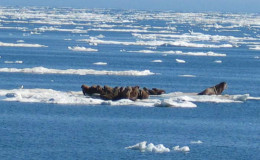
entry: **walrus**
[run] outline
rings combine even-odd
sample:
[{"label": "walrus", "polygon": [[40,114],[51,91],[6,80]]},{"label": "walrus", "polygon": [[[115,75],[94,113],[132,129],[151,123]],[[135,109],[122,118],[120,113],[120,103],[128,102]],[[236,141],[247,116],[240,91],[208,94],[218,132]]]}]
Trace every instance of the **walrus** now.
[{"label": "walrus", "polygon": [[227,88],[227,84],[226,82],[222,82],[214,86],[210,87],[199,93],[197,94],[200,95],[221,95],[224,90],[225,89]]},{"label": "walrus", "polygon": [[112,89],[113,88],[107,87],[106,88],[106,93],[104,90],[104,93],[100,94],[100,96],[102,99],[109,100],[117,100],[120,89],[119,87],[116,87]]},{"label": "walrus", "polygon": [[101,94],[102,92],[102,88],[98,85],[96,85],[98,86],[94,85],[90,87],[84,84],[81,86],[83,94],[86,95],[92,95],[96,93]]},{"label": "walrus", "polygon": [[124,99],[130,99],[130,94],[132,91],[132,87],[129,86],[125,88],[122,92],[121,97]]},{"label": "walrus", "polygon": [[143,89],[139,89],[138,99],[148,99],[149,97],[149,93]]},{"label": "walrus", "polygon": [[94,94],[99,94],[99,96],[101,99],[108,100],[112,100],[129,99],[134,101],[138,99],[145,99],[149,98],[150,95],[159,95],[165,93],[165,91],[160,89],[155,88],[151,89],[148,89],[144,87],[143,89],[140,89],[139,86],[129,87],[131,86],[125,87],[117,87],[113,88],[109,86],[105,85],[106,86],[102,87],[98,85],[88,86],[84,84],[81,86],[83,94],[86,95],[92,96]]},{"label": "walrus", "polygon": [[150,95],[160,95],[167,92],[163,91],[165,90],[155,88],[149,89],[145,87],[143,89]]},{"label": "walrus", "polygon": [[132,87],[132,91],[130,93],[130,98],[129,99],[134,101],[138,98],[139,90],[139,86],[134,86],[136,87]]}]

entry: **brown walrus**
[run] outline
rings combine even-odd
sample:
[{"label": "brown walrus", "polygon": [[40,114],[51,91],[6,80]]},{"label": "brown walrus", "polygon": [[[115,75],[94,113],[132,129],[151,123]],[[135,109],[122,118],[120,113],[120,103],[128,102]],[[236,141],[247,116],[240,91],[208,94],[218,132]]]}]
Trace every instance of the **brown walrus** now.
[{"label": "brown walrus", "polygon": [[132,91],[132,87],[129,86],[127,87],[122,91],[121,98],[124,99],[130,99],[130,95]]},{"label": "brown walrus", "polygon": [[197,94],[200,95],[219,95],[223,93],[221,92],[225,91],[223,90],[227,88],[227,84],[226,82],[222,82],[212,87],[208,88],[203,91]]},{"label": "brown walrus", "polygon": [[165,90],[155,88],[149,89],[145,87],[143,89],[150,95],[160,95],[167,92],[163,91]]},{"label": "brown walrus", "polygon": [[139,90],[138,99],[148,99],[149,97],[149,93],[143,89],[141,89]]},{"label": "brown walrus", "polygon": [[129,99],[134,101],[138,98],[139,90],[139,86],[134,86],[136,87],[132,87],[132,90],[130,94],[130,98]]},{"label": "brown walrus", "polygon": [[117,87],[113,88],[106,85],[102,88],[102,87],[98,85],[88,86],[84,84],[81,86],[83,94],[86,95],[92,96],[94,94],[99,94],[99,97],[106,100],[112,100],[129,99],[134,101],[138,99],[145,99],[149,98],[150,95],[159,95],[165,93],[165,91],[160,89],[154,88],[152,90],[144,87],[143,89],[140,89],[139,86],[131,87],[129,86],[125,88],[123,87]]},{"label": "brown walrus", "polygon": [[105,87],[104,85],[104,89],[105,91],[101,94],[100,95],[101,98],[107,100],[116,100],[118,96],[120,88],[118,87],[112,88],[107,86]]},{"label": "brown walrus", "polygon": [[96,93],[101,94],[102,92],[102,88],[98,85],[96,85],[98,86],[94,85],[90,87],[86,85],[82,84],[84,85],[81,86],[83,94],[86,95],[92,95]]}]

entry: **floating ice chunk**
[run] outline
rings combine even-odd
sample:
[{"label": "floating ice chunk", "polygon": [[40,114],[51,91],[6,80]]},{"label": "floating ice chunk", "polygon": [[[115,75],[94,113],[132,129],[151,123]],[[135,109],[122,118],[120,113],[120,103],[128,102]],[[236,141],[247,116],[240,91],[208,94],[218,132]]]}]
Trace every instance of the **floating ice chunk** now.
[{"label": "floating ice chunk", "polygon": [[0,42],[0,46],[5,47],[30,47],[34,48],[41,47],[49,47],[47,46],[38,44],[34,44],[20,43],[8,43]]},{"label": "floating ice chunk", "polygon": [[18,64],[22,64],[24,62],[22,61],[4,61],[4,63],[9,64],[15,63]]},{"label": "floating ice chunk", "polygon": [[194,144],[202,144],[203,142],[199,140],[197,141],[192,141],[189,143]]},{"label": "floating ice chunk", "polygon": [[191,102],[183,100],[177,99],[179,100],[174,100],[170,98],[171,99],[164,99],[160,101],[162,102],[155,104],[155,106],[162,107],[177,107],[188,108],[192,108],[197,107],[197,105]]},{"label": "floating ice chunk", "polygon": [[218,63],[222,63],[222,61],[220,60],[216,60],[213,62]]},{"label": "floating ice chunk", "polygon": [[17,40],[17,43],[24,43],[24,40]]},{"label": "floating ice chunk", "polygon": [[139,143],[138,143],[132,146],[126,147],[124,148],[127,149],[138,150],[142,152],[150,152],[159,153],[170,152],[170,149],[165,147],[163,144],[153,145],[155,144],[151,143],[147,145],[146,146],[147,142],[148,141],[144,141]]},{"label": "floating ice chunk", "polygon": [[105,36],[101,34],[100,34],[96,37],[99,38],[104,38]]},{"label": "floating ice chunk", "polygon": [[96,52],[99,50],[90,48],[76,46],[74,47],[70,47],[69,45],[68,49],[73,51],[77,51],[90,52]]},{"label": "floating ice chunk", "polygon": [[191,77],[192,78],[193,77],[197,77],[194,75],[177,75],[180,77]]},{"label": "floating ice chunk", "polygon": [[162,60],[154,60],[150,62],[158,63],[162,63]]},{"label": "floating ice chunk", "polygon": [[136,150],[145,151],[146,147],[147,141],[143,141],[143,142],[138,143],[132,146],[125,147],[125,149],[129,149]]},{"label": "floating ice chunk", "polygon": [[163,144],[161,144],[155,145],[151,143],[149,144],[148,145],[146,149],[148,151],[158,153],[170,152],[170,149],[165,147]]},{"label": "floating ice chunk", "polygon": [[226,54],[211,52],[190,52],[174,51],[161,51],[145,50],[141,50],[137,51],[128,51],[126,52],[140,53],[144,53],[159,54],[167,55],[168,54],[177,55],[181,55],[196,56],[207,56],[222,57],[226,56]]},{"label": "floating ice chunk", "polygon": [[172,148],[174,151],[188,152],[190,151],[190,148],[187,146],[179,147],[181,146],[176,146]]},{"label": "floating ice chunk", "polygon": [[260,45],[256,45],[251,47],[248,49],[255,50],[260,50]]},{"label": "floating ice chunk", "polygon": [[234,95],[233,94],[232,99],[239,101],[245,101],[251,96],[249,94],[246,94],[242,95]]},{"label": "floating ice chunk", "polygon": [[185,60],[177,59],[176,58],[176,62],[179,63],[186,63],[186,61]]},{"label": "floating ice chunk", "polygon": [[96,65],[107,65],[107,63],[105,62],[97,62],[92,64]]}]

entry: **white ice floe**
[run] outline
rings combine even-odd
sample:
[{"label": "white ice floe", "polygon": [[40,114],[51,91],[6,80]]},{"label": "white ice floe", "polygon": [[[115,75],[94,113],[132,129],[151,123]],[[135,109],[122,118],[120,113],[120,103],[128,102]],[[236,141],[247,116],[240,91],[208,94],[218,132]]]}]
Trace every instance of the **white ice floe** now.
[{"label": "white ice floe", "polygon": [[251,97],[248,95],[234,95],[212,96],[204,96],[187,93],[175,92],[158,96],[152,96],[148,99],[142,100],[132,101],[128,99],[122,99],[117,101],[105,100],[100,99],[98,95],[92,97],[83,95],[82,91],[59,91],[51,89],[39,89],[41,88],[29,89],[24,88],[22,89],[0,89],[0,99],[6,101],[28,102],[43,103],[65,104],[66,105],[72,104],[77,105],[98,105],[121,106],[131,106],[154,107],[174,107],[189,108],[193,108],[197,106],[195,103],[198,102],[205,103],[203,102],[220,103],[236,103],[240,102],[241,103],[247,100],[260,100],[260,97]]},{"label": "white ice floe", "polygon": [[30,47],[34,48],[43,47],[49,47],[47,46],[38,44],[34,44],[22,43],[8,43],[0,42],[0,46],[5,47]]},{"label": "white ice floe", "polygon": [[159,41],[155,40],[147,41],[135,41],[131,42],[123,41],[102,40],[96,38],[93,38],[89,39],[82,39],[78,41],[83,41],[89,43],[93,43],[111,45],[130,45],[147,46],[176,46],[183,47],[200,48],[230,48],[234,46],[230,44],[210,44],[194,43],[186,41]]},{"label": "white ice floe", "polygon": [[171,98],[167,99],[164,99],[159,102],[160,103],[155,104],[155,106],[162,107],[175,107],[188,108],[192,108],[197,107],[197,105],[189,101],[179,99],[175,100]]},{"label": "white ice floe", "polygon": [[150,152],[159,153],[170,152],[170,149],[166,147],[162,144],[154,145],[153,143],[149,143],[147,146],[147,141],[143,141],[143,142],[138,143],[132,146],[126,147],[124,148],[127,149],[138,150],[142,152]]},{"label": "white ice floe", "polygon": [[172,148],[174,151],[188,152],[190,151],[190,148],[187,146],[179,147],[181,146],[176,146]]},{"label": "white ice floe", "polygon": [[220,60],[216,60],[213,62],[218,63],[222,63],[222,61]]},{"label": "white ice floe", "polygon": [[204,143],[200,140],[196,141],[192,141],[189,143],[194,144],[200,144]]},{"label": "white ice floe", "polygon": [[248,95],[250,94],[236,95],[197,95],[197,93],[191,93],[175,92],[171,92],[173,93],[164,94],[160,96],[164,98],[165,99],[170,98],[173,100],[182,100],[192,102],[204,102],[221,103],[240,103],[252,98]]},{"label": "white ice floe", "polygon": [[177,75],[180,77],[188,77],[193,78],[197,76],[193,75]]},{"label": "white ice floe", "polygon": [[82,47],[77,46],[71,47],[69,45],[68,49],[74,51],[87,52],[97,52],[98,50],[97,49]]},{"label": "white ice floe", "polygon": [[127,51],[125,52],[142,53],[146,53],[161,54],[167,54],[178,55],[193,56],[207,56],[222,57],[226,56],[226,54],[211,52],[190,52],[174,51],[162,51],[146,50],[141,50],[137,51]]},{"label": "white ice floe", "polygon": [[156,74],[154,73],[149,70],[138,71],[136,70],[118,71],[97,70],[89,69],[63,69],[65,70],[59,69],[51,69],[43,67],[35,67],[33,68],[22,68],[24,69],[16,68],[0,68],[0,72],[4,72],[13,73],[11,72],[18,73],[22,73],[41,74],[64,74],[83,75],[111,75],[128,76],[145,76],[152,75]]},{"label": "white ice floe", "polygon": [[175,59],[177,63],[186,63],[186,61],[181,59]]},{"label": "white ice floe", "polygon": [[248,49],[255,50],[260,50],[260,45],[256,45],[251,47]]},{"label": "white ice floe", "polygon": [[164,61],[160,60],[154,60],[150,62],[158,63],[162,63]]},{"label": "white ice floe", "polygon": [[16,64],[22,64],[24,62],[22,61],[4,61],[4,63],[9,64],[15,63]]},{"label": "white ice floe", "polygon": [[97,62],[92,64],[96,65],[107,65],[107,63],[105,62]]},{"label": "white ice floe", "polygon": [[15,42],[20,43],[24,43],[26,41],[22,40],[18,40]]}]

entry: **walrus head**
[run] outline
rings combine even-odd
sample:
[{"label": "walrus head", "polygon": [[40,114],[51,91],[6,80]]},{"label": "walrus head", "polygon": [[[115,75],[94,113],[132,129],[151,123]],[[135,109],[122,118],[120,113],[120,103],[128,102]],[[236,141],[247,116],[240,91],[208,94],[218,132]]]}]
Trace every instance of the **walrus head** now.
[{"label": "walrus head", "polygon": [[88,94],[88,91],[90,87],[84,84],[81,86],[83,94],[86,95]]},{"label": "walrus head", "polygon": [[216,93],[214,94],[219,95],[224,91],[224,89],[228,88],[227,87],[227,83],[226,82],[223,82],[219,83],[219,84],[215,86],[215,91]]}]

